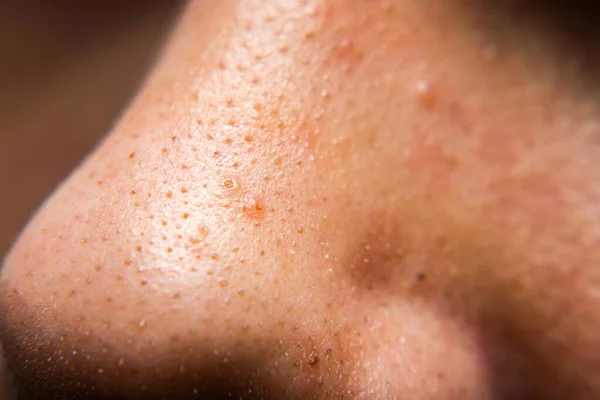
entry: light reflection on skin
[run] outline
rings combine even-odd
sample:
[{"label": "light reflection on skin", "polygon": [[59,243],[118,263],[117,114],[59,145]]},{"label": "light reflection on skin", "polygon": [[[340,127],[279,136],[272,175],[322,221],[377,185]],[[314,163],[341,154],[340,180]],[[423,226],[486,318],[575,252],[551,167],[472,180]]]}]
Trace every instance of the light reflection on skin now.
[{"label": "light reflection on skin", "polygon": [[[68,394],[141,398],[247,395],[259,398],[496,398],[593,398],[599,393],[597,288],[599,167],[594,142],[599,120],[594,87],[580,62],[588,47],[566,48],[558,30],[549,32],[540,18],[519,22],[506,4],[480,9],[442,0],[255,2],[191,3],[151,77],[106,140],[42,207],[12,250],[2,274],[3,332],[12,367],[29,387],[53,386],[58,397]],[[44,370],[48,380],[41,383],[31,371]],[[56,382],[73,383],[59,390]]]}]

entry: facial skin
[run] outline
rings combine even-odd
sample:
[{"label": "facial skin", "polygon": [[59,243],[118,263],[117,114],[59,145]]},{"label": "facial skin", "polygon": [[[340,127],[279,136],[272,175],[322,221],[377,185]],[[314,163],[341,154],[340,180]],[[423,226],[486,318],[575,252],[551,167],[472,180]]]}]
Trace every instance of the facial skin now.
[{"label": "facial skin", "polygon": [[595,266],[600,258],[600,166],[598,159],[599,112],[588,46],[540,15],[541,10],[519,9],[519,2],[491,5],[486,2],[317,0],[285,1],[191,2],[151,77],[103,143],[43,205],[6,258],[1,280],[1,335],[9,365],[24,393],[33,398],[149,399],[222,398],[349,399],[360,398],[436,399],[592,399],[600,396],[600,274]]}]

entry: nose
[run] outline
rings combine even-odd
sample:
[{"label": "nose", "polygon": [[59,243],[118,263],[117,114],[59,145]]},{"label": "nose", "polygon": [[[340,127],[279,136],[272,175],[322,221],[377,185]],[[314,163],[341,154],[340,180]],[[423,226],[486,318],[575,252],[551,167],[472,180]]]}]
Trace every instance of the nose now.
[{"label": "nose", "polygon": [[[166,398],[289,397],[286,391],[308,395],[316,390],[333,390],[345,379],[344,363],[350,363],[356,352],[343,343],[344,324],[335,318],[339,302],[324,293],[324,273],[307,272],[313,256],[306,242],[315,240],[312,230],[287,210],[295,203],[276,204],[274,196],[250,174],[233,174],[212,170],[213,150],[191,150],[198,140],[167,131],[146,143],[131,137],[127,119],[42,207],[7,258],[2,273],[2,335],[11,365],[21,383],[20,390],[36,398]],[[222,147],[249,146],[244,134]],[[304,253],[305,258],[297,262],[295,253]],[[282,226],[282,217],[291,221]]]},{"label": "nose", "polygon": [[[322,122],[323,101],[331,101],[326,89],[316,91],[288,66],[295,59],[271,29],[257,23],[244,25],[233,37],[232,50],[211,49],[205,36],[225,28],[215,21],[230,21],[231,4],[209,10],[193,4],[160,65],[110,135],[43,205],[6,258],[1,277],[1,337],[23,396],[48,399],[94,398],[347,398],[402,393],[427,397],[444,388],[448,398],[487,391],[485,360],[480,356],[475,336],[429,306],[406,301],[407,288],[424,284],[423,273],[411,267],[395,277],[401,257],[398,235],[386,228],[386,212],[369,213],[378,195],[361,198],[364,171],[341,169],[357,150],[342,143],[334,150],[328,147],[338,133]],[[248,52],[249,39],[267,34],[265,42]],[[262,64],[253,71],[243,66],[264,52]],[[206,51],[180,51],[191,41]],[[435,383],[419,384],[422,376],[432,376]],[[252,25],[257,32],[243,33]],[[279,74],[283,66],[291,73]]]},{"label": "nose", "polygon": [[[150,78],[109,136],[42,206],[6,258],[0,280],[0,335],[22,395],[33,399],[338,398],[419,398],[428,399],[535,398],[592,398],[596,391],[598,329],[595,262],[594,193],[597,171],[573,156],[590,152],[568,143],[573,152],[507,145],[494,134],[500,124],[507,139],[524,136],[533,143],[563,134],[539,122],[539,110],[524,107],[515,87],[508,90],[473,64],[470,46],[453,36],[445,48],[431,41],[441,36],[440,27],[426,22],[429,14],[409,1],[371,7],[371,2],[296,2],[272,9],[269,2],[222,2],[191,2],[177,32]],[[406,76],[420,74],[409,54],[397,49],[408,42],[433,60],[451,59],[461,73],[454,77],[444,65],[432,68],[449,81],[438,100],[435,87],[420,81],[416,89],[406,84]],[[472,82],[479,96],[504,107],[502,113],[463,112],[458,101]],[[504,160],[526,160],[525,167],[504,168]],[[485,140],[464,137],[472,124]],[[570,167],[550,175],[557,158]],[[409,39],[397,35],[408,25],[417,33]],[[439,26],[456,24],[453,16]]]}]

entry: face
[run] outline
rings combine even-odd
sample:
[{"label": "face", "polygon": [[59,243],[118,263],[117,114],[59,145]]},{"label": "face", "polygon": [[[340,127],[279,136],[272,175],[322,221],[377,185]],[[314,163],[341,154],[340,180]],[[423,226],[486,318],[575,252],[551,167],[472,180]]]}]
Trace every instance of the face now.
[{"label": "face", "polygon": [[41,207],[6,259],[1,278],[1,338],[22,394],[31,398],[150,399],[223,398],[357,399],[362,398],[450,399],[592,399],[600,395],[600,245],[599,107],[593,30],[586,23],[584,4],[526,4],[517,0],[501,2],[310,0],[284,2],[252,1],[190,2],[154,71],[107,138]]}]

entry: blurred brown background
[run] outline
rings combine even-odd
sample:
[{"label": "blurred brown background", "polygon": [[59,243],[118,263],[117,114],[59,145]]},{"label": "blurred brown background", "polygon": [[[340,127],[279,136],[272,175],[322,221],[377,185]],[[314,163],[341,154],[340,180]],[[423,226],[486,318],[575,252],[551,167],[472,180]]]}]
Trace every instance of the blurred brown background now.
[{"label": "blurred brown background", "polygon": [[[166,38],[183,1],[124,1],[32,0],[19,2],[0,2],[0,260],[4,256],[16,235],[45,197],[93,147],[109,128],[143,79]],[[2,380],[0,378],[0,400],[4,399]]]},{"label": "blurred brown background", "polygon": [[69,172],[107,130],[141,81],[161,44],[180,5],[179,1],[92,1],[82,2],[73,0],[51,1],[1,2],[0,11],[0,255],[4,255],[15,235],[48,192]]}]

